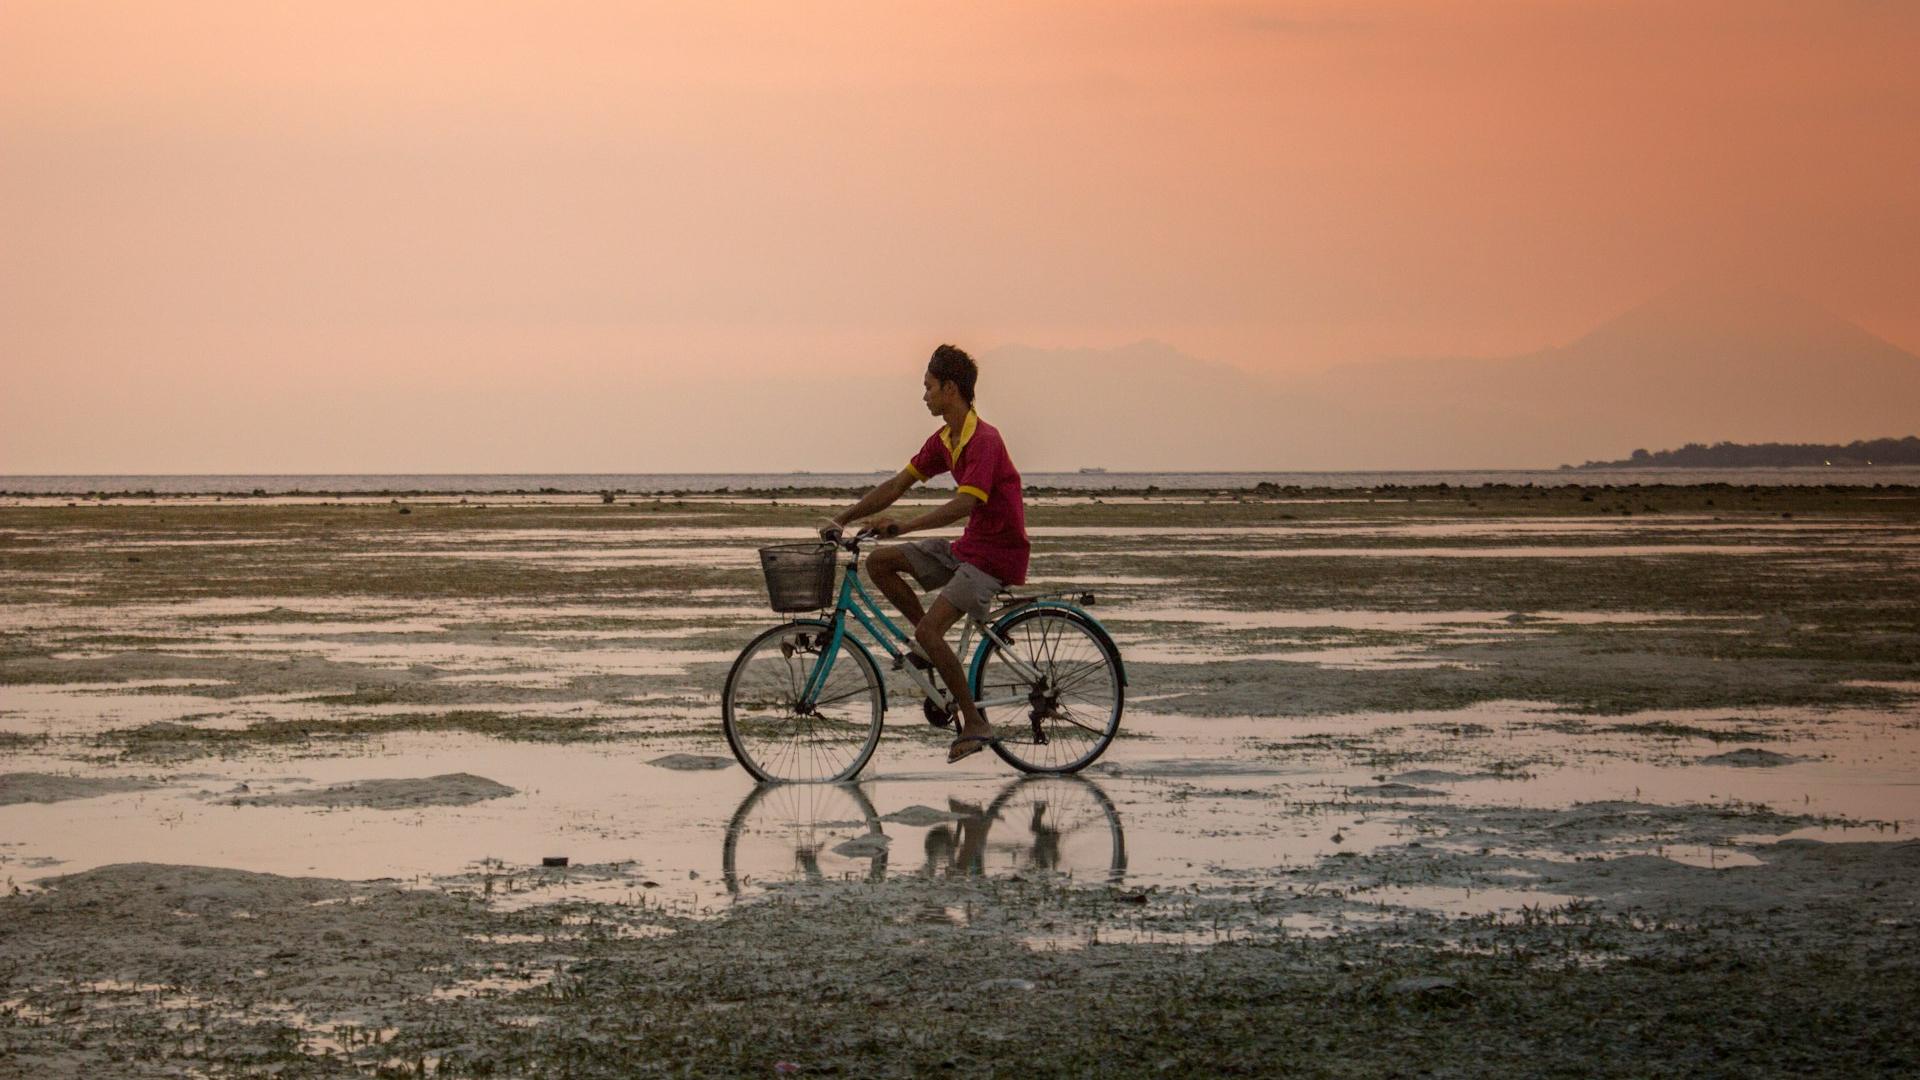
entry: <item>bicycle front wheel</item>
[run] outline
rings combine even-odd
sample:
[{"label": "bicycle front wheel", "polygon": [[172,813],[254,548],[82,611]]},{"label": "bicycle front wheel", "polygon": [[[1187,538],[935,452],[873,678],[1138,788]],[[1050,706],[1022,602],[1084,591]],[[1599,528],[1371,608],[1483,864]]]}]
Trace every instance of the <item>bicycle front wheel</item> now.
[{"label": "bicycle front wheel", "polygon": [[785,624],[762,633],[744,649],[730,671],[723,692],[723,728],[733,753],[747,771],[762,782],[832,782],[850,779],[864,767],[877,746],[883,721],[884,693],[880,674],[866,653],[843,636],[812,706],[802,707],[801,698],[817,666],[826,662],[825,650],[833,637],[830,624],[807,619]]},{"label": "bicycle front wheel", "polygon": [[1108,639],[1085,616],[1060,608],[1038,607],[1014,613],[993,628],[1006,645],[990,637],[982,644],[983,656],[974,668],[973,695],[977,702],[1013,702],[988,709],[998,741],[993,748],[1005,762],[1024,772],[1062,774],[1075,772],[1099,758],[1117,733],[1124,704],[1124,688],[1118,656]]}]

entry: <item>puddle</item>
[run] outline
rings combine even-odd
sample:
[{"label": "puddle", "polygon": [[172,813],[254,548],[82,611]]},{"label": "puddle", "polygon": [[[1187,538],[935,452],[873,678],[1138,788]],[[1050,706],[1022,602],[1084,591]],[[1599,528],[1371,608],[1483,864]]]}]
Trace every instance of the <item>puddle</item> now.
[{"label": "puddle", "polygon": [[206,642],[187,647],[156,650],[160,656],[209,657],[236,654],[255,656],[318,656],[332,662],[407,670],[422,664],[454,672],[479,668],[494,674],[505,665],[556,676],[585,675],[665,675],[681,673],[694,663],[730,663],[737,655],[736,651],[684,650],[635,647],[593,647],[561,648],[551,644],[452,642],[388,642],[368,643],[320,639],[300,639],[279,649],[256,642]]},{"label": "puddle", "polygon": [[1874,688],[1892,690],[1903,693],[1920,695],[1920,680],[1848,680],[1843,685],[1866,688]]},{"label": "puddle", "polygon": [[1129,661],[1183,664],[1227,663],[1246,661],[1273,661],[1306,664],[1335,669],[1356,670],[1425,669],[1469,669],[1475,666],[1461,661],[1437,659],[1426,656],[1424,646],[1360,646],[1256,652],[1224,652],[1218,649],[1164,645],[1152,639],[1122,640],[1121,647]]},{"label": "puddle", "polygon": [[563,569],[610,569],[651,566],[708,567],[738,569],[759,567],[759,557],[754,549],[726,548],[649,549],[635,548],[598,551],[582,551],[570,549],[504,550],[445,549],[397,551],[349,552],[342,557],[358,559],[388,559],[427,558],[477,561],[534,562]]},{"label": "puddle", "polygon": [[11,706],[17,699],[16,694],[35,693],[74,694],[94,692],[120,693],[160,688],[218,685],[220,680],[184,678],[132,680],[117,682],[44,683],[40,684],[12,684],[0,689],[0,700]]},{"label": "puddle", "polygon": [[1103,622],[1122,625],[1131,622],[1190,622],[1244,629],[1321,629],[1414,631],[1443,628],[1453,625],[1479,625],[1497,622],[1507,616],[1509,612],[1469,611],[1409,612],[1405,611],[1347,610],[1256,611],[1167,604],[1136,604],[1117,611],[1099,613]]},{"label": "puddle", "polygon": [[[298,542],[290,539],[255,538],[205,537],[201,538],[118,540],[90,540],[77,543],[67,542],[70,546],[88,549],[107,550],[131,550],[200,547],[239,547],[284,545]],[[31,536],[33,531],[24,531],[22,535]]]},{"label": "puddle", "polygon": [[1799,548],[1753,544],[1703,544],[1671,543],[1667,544],[1564,546],[1419,547],[1207,548],[1187,553],[1191,557],[1253,558],[1448,558],[1491,559],[1530,558],[1536,559],[1645,557],[1717,555],[1731,556],[1774,555],[1796,552]]},{"label": "puddle", "polygon": [[1481,631],[1493,625],[1505,629],[1543,623],[1563,623],[1571,625],[1644,624],[1679,621],[1741,621],[1746,616],[1700,615],[1659,612],[1484,611],[1464,610],[1440,611],[1406,611],[1327,609],[1288,611],[1223,609],[1203,605],[1129,604],[1123,608],[1097,613],[1105,624],[1124,624],[1130,622],[1190,622],[1244,629],[1327,629],[1420,632],[1454,632]]},{"label": "puddle", "polygon": [[427,634],[443,633],[449,628],[444,621],[413,620],[348,621],[332,622],[317,619],[313,621],[284,622],[256,624],[221,623],[216,631],[219,635],[294,638],[334,635]]},{"label": "puddle", "polygon": [[[1628,849],[1621,854],[1642,854],[1656,856],[1686,865],[1710,869],[1723,869],[1763,865],[1764,861],[1756,855],[1730,846],[1704,845],[1656,845],[1639,849]],[[1756,845],[1773,842],[1778,838],[1758,837],[1748,841]]]},{"label": "puddle", "polygon": [[132,727],[229,710],[230,705],[217,699],[198,695],[127,692],[148,689],[221,685],[217,682],[197,680],[149,680],[144,682],[120,684],[17,684],[0,689],[0,732],[29,735],[68,738],[123,727]]},{"label": "puddle", "polygon": [[428,998],[435,1001],[455,1001],[515,993],[550,985],[557,974],[557,968],[514,969],[504,968],[495,974],[461,980],[450,985],[436,988],[429,993]]}]

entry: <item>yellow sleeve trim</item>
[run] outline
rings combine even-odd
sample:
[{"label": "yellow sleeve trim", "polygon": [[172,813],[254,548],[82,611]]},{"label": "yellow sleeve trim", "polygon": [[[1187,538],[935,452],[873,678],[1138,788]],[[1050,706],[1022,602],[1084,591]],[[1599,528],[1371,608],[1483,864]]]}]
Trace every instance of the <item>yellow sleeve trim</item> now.
[{"label": "yellow sleeve trim", "polygon": [[906,470],[914,477],[917,482],[923,482],[928,479],[910,460],[906,466]]},{"label": "yellow sleeve trim", "polygon": [[962,485],[957,488],[958,493],[972,495],[980,500],[984,505],[988,500],[988,496],[986,492],[976,487],[968,485]]}]

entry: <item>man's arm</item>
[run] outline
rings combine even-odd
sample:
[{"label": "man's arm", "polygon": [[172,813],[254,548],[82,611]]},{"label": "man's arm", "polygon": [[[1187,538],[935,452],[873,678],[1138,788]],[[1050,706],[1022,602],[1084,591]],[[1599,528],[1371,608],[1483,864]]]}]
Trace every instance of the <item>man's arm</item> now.
[{"label": "man's arm", "polygon": [[851,507],[831,519],[836,526],[843,527],[851,521],[872,515],[890,506],[915,483],[916,479],[911,470],[903,469],[893,477],[881,483]]},{"label": "man's arm", "polygon": [[891,535],[935,529],[966,519],[983,501],[972,493],[957,493],[949,502],[905,522],[898,523],[895,531]]}]

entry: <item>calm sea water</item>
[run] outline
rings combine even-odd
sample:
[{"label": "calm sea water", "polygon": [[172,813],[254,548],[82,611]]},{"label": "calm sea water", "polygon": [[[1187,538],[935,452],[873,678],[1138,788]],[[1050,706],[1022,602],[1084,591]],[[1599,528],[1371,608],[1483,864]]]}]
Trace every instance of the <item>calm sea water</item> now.
[{"label": "calm sea water", "polygon": [[[413,493],[601,492],[657,493],[867,487],[890,473],[707,473],[155,475],[0,475],[0,493],[21,495],[144,492],[163,494]],[[1262,482],[1311,488],[1359,488],[1448,484],[1452,486],[1606,484],[1920,485],[1920,466],[1892,467],[1737,469],[1333,471],[1299,472],[1032,472],[1024,475],[1027,486],[1095,491],[1116,489],[1221,490],[1248,488]]]}]

